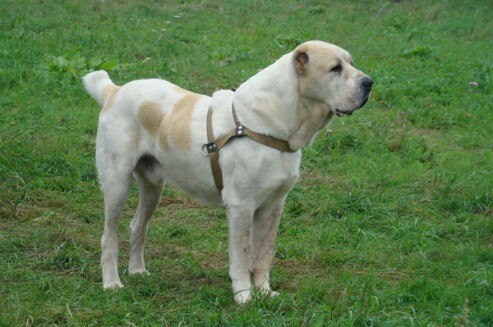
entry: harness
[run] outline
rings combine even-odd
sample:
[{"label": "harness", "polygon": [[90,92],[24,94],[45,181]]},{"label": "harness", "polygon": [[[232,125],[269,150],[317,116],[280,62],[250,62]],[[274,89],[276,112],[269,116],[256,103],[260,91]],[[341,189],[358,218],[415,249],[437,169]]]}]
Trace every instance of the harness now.
[{"label": "harness", "polygon": [[207,134],[208,142],[202,146],[202,154],[210,157],[211,168],[215,184],[218,191],[221,192],[223,188],[223,181],[221,168],[219,164],[219,150],[231,140],[231,139],[240,137],[247,136],[257,142],[284,152],[296,152],[299,150],[292,150],[288,142],[271,136],[260,134],[249,129],[238,121],[236,114],[234,104],[232,110],[235,127],[234,129],[214,140],[213,138],[212,117],[212,107],[209,107],[207,115]]}]

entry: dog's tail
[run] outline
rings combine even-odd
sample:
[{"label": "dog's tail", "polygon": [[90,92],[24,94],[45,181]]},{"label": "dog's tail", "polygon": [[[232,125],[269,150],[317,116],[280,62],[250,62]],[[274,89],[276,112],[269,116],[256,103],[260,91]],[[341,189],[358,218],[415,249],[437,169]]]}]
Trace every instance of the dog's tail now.
[{"label": "dog's tail", "polygon": [[83,77],[83,82],[86,89],[89,94],[97,101],[100,106],[104,106],[106,102],[119,88],[119,86],[115,85],[111,80],[107,72],[103,70],[92,72]]}]

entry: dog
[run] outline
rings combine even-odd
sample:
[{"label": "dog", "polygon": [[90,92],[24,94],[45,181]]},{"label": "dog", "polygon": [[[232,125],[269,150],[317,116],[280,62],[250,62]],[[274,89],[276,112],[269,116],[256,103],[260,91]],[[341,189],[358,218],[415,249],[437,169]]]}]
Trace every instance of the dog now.
[{"label": "dog", "polygon": [[[133,178],[138,182],[139,204],[130,226],[130,244],[129,275],[146,273],[144,258],[144,242],[149,220],[160,201],[164,185],[168,183],[185,191],[200,202],[225,207],[227,211],[230,267],[229,271],[235,302],[242,304],[251,300],[254,289],[268,296],[274,296],[278,293],[271,289],[269,279],[275,240],[286,197],[298,179],[302,147],[310,145],[316,134],[328,124],[334,116],[350,115],[368,101],[373,82],[371,78],[353,66],[351,55],[345,50],[332,44],[320,41],[307,41],[246,81],[236,90],[221,90],[214,92],[211,97],[190,92],[165,80],[155,79],[136,80],[121,86],[115,85],[105,71],[92,72],[83,77],[85,88],[101,107],[96,144],[96,166],[104,200],[104,228],[101,240],[102,252],[101,261],[103,289],[114,289],[123,287],[117,271],[117,255],[118,251],[117,226]],[[217,138],[235,128],[236,119],[254,132],[285,141],[292,151],[284,152],[257,142],[249,137],[236,138],[225,145],[218,160],[225,185],[221,192],[216,188],[209,160],[200,150],[207,141],[207,114],[210,107],[212,114],[213,137]]]}]

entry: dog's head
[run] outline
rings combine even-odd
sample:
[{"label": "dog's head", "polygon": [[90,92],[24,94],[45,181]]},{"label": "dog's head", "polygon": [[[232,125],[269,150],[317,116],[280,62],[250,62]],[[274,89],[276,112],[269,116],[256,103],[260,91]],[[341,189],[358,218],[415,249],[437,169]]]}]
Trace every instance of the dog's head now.
[{"label": "dog's head", "polygon": [[326,104],[332,112],[340,116],[347,114],[350,115],[356,110],[362,107],[368,100],[370,95],[370,91],[373,83],[372,79],[354,67],[351,56],[347,51],[334,45],[320,41],[309,41],[298,46],[294,51],[294,63],[299,81],[299,89],[301,96],[313,100]]}]

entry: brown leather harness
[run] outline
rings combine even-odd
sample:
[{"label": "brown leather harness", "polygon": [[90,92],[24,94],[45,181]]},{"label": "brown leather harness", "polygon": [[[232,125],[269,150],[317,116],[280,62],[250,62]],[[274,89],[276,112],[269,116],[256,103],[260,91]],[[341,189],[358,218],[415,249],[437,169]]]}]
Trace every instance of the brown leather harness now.
[{"label": "brown leather harness", "polygon": [[208,143],[202,146],[202,152],[205,156],[209,156],[214,180],[217,189],[221,193],[223,186],[223,181],[221,168],[219,164],[219,150],[231,140],[231,139],[239,137],[247,136],[257,142],[284,152],[295,152],[299,150],[292,150],[288,142],[271,136],[260,134],[249,129],[245,126],[239,123],[233,104],[232,109],[234,122],[236,127],[232,130],[215,140],[213,139],[212,116],[212,107],[209,108],[207,115],[207,133]]}]

